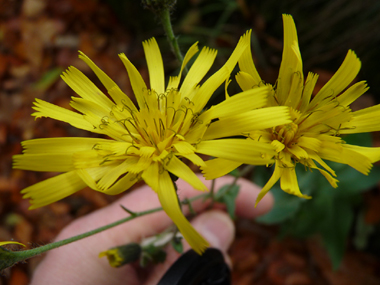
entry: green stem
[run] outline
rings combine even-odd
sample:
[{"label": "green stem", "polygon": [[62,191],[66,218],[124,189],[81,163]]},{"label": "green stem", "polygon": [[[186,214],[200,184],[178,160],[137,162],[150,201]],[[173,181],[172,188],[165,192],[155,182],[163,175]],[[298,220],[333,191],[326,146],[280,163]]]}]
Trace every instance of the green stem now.
[{"label": "green stem", "polygon": [[[23,261],[32,257],[62,246],[76,241],[93,235],[124,223],[136,218],[142,216],[157,212],[164,209],[160,207],[149,210],[140,212],[133,212],[123,207],[124,211],[125,210],[132,215],[122,219],[110,224],[103,226],[91,231],[66,239],[52,243],[32,249],[19,251],[10,251],[0,248],[0,271],[15,264],[18,262]],[[205,193],[195,196],[191,198],[182,200],[179,204],[189,204],[194,201],[203,198],[211,198],[212,205],[214,201],[214,188],[215,182],[213,180],[211,190],[209,193]],[[236,176],[230,186],[231,187],[236,184],[238,178],[243,176],[252,170],[253,166],[247,165],[240,173],[240,175]]]},{"label": "green stem", "polygon": [[215,179],[213,179],[211,183],[210,194],[211,203],[210,204],[210,208],[212,208],[215,202]]},{"label": "green stem", "polygon": [[[234,176],[234,179],[230,185],[225,189],[224,189],[223,193],[221,192],[217,194],[221,195],[225,195],[224,194],[229,192],[236,184],[238,179],[245,176],[245,175],[251,171],[254,167],[253,165],[246,165],[239,173],[238,175]],[[215,188],[215,178],[212,182],[211,186],[210,191],[207,198],[211,198],[211,202],[208,208],[209,209],[211,209],[213,206],[215,202],[215,195],[216,197]]]},{"label": "green stem", "polygon": [[[33,249],[18,251],[10,251],[0,248],[0,271],[15,264],[18,262],[23,261],[32,257],[62,246],[76,241],[93,235],[103,231],[119,225],[129,221],[135,218],[157,212],[163,210],[161,206],[150,210],[139,212],[133,212],[133,215],[110,224],[100,227],[96,229],[70,238],[55,242],[42,246]],[[180,203],[187,203],[190,201],[194,201],[201,198],[208,197],[209,193],[205,193],[185,200]]]},{"label": "green stem", "polygon": [[231,187],[236,184],[237,180],[242,177],[243,177],[251,171],[254,167],[254,165],[247,165],[240,171],[239,175],[237,175],[235,176],[233,181],[230,187]]},{"label": "green stem", "polygon": [[[170,10],[167,8],[162,10],[159,16],[161,20],[164,29],[173,52],[180,63],[182,64],[183,60],[183,56],[180,50],[179,45],[177,39],[174,34],[171,22],[170,15]],[[184,71],[186,74],[188,71],[186,67],[185,66]]]}]

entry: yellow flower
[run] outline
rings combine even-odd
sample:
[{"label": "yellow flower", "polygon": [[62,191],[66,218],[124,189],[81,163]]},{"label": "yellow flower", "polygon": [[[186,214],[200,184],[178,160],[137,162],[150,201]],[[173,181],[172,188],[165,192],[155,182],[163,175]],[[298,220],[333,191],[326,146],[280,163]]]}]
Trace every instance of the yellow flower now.
[{"label": "yellow flower", "polygon": [[[240,93],[217,105],[213,106],[207,111],[202,110],[213,93],[229,76],[250,41],[249,32],[240,39],[236,48],[225,65],[202,84],[199,84],[210,68],[216,56],[216,50],[203,48],[179,88],[182,70],[198,50],[196,42],[187,53],[178,76],[172,77],[165,88],[164,68],[160,50],[154,38],[143,43],[150,77],[150,88],[147,87],[140,74],[123,53],[119,55],[127,70],[138,107],[131,100],[120,88],[83,53],[79,56],[95,73],[107,90],[110,98],[104,94],[82,73],[74,67],[70,67],[61,77],[80,97],[72,97],[71,106],[79,112],[74,112],[38,99],[34,102],[35,118],[47,117],[66,122],[77,128],[108,136],[111,139],[89,138],[59,138],[37,139],[23,142],[24,154],[14,156],[14,168],[37,171],[51,171],[64,173],[26,188],[22,192],[25,198],[31,198],[31,209],[41,207],[64,198],[88,186],[94,190],[113,195],[124,192],[141,178],[156,192],[163,208],[195,251],[200,253],[209,245],[193,228],[181,212],[175,188],[169,173],[181,178],[199,190],[206,190],[205,186],[181,159],[185,158],[199,166],[203,166],[204,162],[196,153],[218,156],[218,153],[231,152],[235,149],[234,140],[204,141],[203,135],[214,119],[232,116],[248,110],[265,106],[269,88],[260,88]],[[274,148],[266,144],[256,143],[259,147],[247,149],[253,163],[258,160],[262,164],[273,163],[272,158],[262,158],[261,153],[274,152]],[[284,115],[280,115],[276,120],[272,120],[268,127],[285,123]],[[279,109],[280,114],[286,114],[286,109]],[[251,100],[252,96],[256,96],[258,100]]]},{"label": "yellow flower", "polygon": [[[277,82],[274,86],[263,83],[254,65],[250,48],[246,49],[239,61],[240,72],[236,75],[236,79],[242,90],[254,90],[261,86],[267,86],[271,88],[267,106],[289,106],[292,122],[275,127],[259,130],[252,128],[246,132],[246,137],[254,141],[268,143],[276,148],[274,173],[257,198],[256,205],[279,179],[282,191],[304,198],[311,198],[301,193],[298,184],[295,169],[296,164],[300,163],[311,169],[317,169],[329,182],[333,187],[337,187],[336,173],[323,160],[327,160],[349,165],[364,174],[368,174],[374,162],[380,160],[380,148],[363,147],[347,144],[338,135],[343,134],[349,134],[376,131],[380,131],[380,125],[378,119],[380,115],[380,105],[353,112],[348,106],[369,89],[364,81],[355,84],[347,88],[357,75],[362,64],[353,51],[349,51],[343,63],[336,73],[312,99],[312,93],[318,78],[317,74],[309,73],[305,81],[303,74],[301,54],[299,48],[296,29],[293,19],[290,15],[283,15],[284,29],[284,42],[283,57]],[[218,160],[206,162],[204,170],[207,179],[212,179],[225,173],[221,171],[212,170],[211,166],[219,165],[220,169],[229,163],[239,166],[240,162],[249,163],[248,161],[233,162]]]}]

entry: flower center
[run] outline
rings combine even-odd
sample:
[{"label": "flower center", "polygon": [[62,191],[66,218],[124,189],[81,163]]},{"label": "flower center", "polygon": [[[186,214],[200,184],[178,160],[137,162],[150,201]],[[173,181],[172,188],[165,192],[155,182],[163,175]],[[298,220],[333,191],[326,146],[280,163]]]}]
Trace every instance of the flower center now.
[{"label": "flower center", "polygon": [[297,133],[298,129],[298,125],[294,123],[291,123],[289,124],[278,126],[273,130],[273,140],[277,140],[284,144],[286,146],[288,146],[294,139]]},{"label": "flower center", "polygon": [[171,90],[164,94],[158,95],[148,90],[148,94],[145,97],[145,105],[139,110],[132,110],[128,108],[119,109],[120,113],[115,117],[121,117],[118,121],[126,131],[125,138],[126,141],[132,143],[133,147],[139,150],[148,147],[152,154],[159,155],[165,150],[170,152],[173,145],[177,142],[185,140],[185,137],[189,132],[197,123],[197,116],[193,110],[193,103],[185,97],[183,100],[177,90]]}]

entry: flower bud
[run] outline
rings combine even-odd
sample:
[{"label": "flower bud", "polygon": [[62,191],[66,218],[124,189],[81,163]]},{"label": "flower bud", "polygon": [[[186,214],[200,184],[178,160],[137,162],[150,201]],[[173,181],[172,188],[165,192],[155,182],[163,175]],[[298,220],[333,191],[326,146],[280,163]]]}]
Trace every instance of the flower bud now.
[{"label": "flower bud", "polygon": [[130,243],[128,244],[112,248],[103,252],[99,253],[99,258],[106,256],[109,262],[112,267],[119,267],[126,264],[133,262],[139,259],[141,252],[141,248],[139,244],[135,243]]}]

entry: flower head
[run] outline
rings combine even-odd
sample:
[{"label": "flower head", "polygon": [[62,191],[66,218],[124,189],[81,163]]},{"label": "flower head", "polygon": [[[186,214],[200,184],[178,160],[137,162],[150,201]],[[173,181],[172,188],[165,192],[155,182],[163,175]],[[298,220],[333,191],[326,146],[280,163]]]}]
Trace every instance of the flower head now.
[{"label": "flower head", "polygon": [[[250,49],[246,49],[239,61],[240,72],[236,75],[236,79],[242,90],[254,90],[261,86],[269,86],[271,90],[268,99],[267,107],[276,106],[289,106],[292,122],[274,127],[259,130],[253,127],[245,134],[248,139],[259,142],[270,144],[276,148],[274,173],[262,190],[257,199],[256,205],[279,179],[281,188],[285,192],[304,198],[311,198],[301,193],[298,184],[295,169],[296,164],[300,163],[311,169],[317,169],[329,182],[333,187],[337,187],[336,173],[323,160],[328,160],[349,165],[362,173],[367,174],[372,166],[372,163],[380,159],[380,148],[363,147],[347,144],[339,135],[376,131],[380,130],[378,120],[380,113],[380,105],[354,112],[348,106],[368,89],[364,80],[348,87],[358,74],[361,64],[353,51],[349,51],[343,63],[336,73],[316,95],[312,97],[313,91],[318,78],[317,74],[309,73],[305,81],[303,74],[301,54],[299,48],[296,29],[293,19],[290,15],[283,15],[284,29],[284,41],[283,56],[277,81],[274,86],[263,83],[254,65]],[[212,165],[209,161],[205,169],[206,177],[213,178],[217,175],[209,175],[213,171],[207,167]],[[240,163],[226,161],[236,166]]]},{"label": "flower head", "polygon": [[[224,66],[201,85],[199,84],[210,68],[216,56],[216,50],[203,48],[180,86],[182,70],[198,50],[196,43],[186,53],[179,75],[171,78],[166,87],[163,62],[160,51],[154,38],[143,43],[149,72],[150,87],[147,86],[139,73],[124,54],[119,55],[127,70],[137,103],[137,107],[132,101],[116,84],[83,53],[79,56],[95,73],[108,92],[108,97],[82,73],[73,66],[61,75],[63,79],[80,97],[72,97],[71,105],[77,112],[68,110],[36,98],[33,117],[47,117],[66,122],[77,128],[108,136],[110,139],[92,138],[59,138],[37,139],[23,142],[24,154],[14,156],[14,168],[29,170],[62,172],[64,173],[26,188],[22,192],[25,198],[31,198],[31,209],[41,207],[66,197],[88,186],[94,190],[113,195],[123,192],[142,179],[156,192],[164,210],[177,226],[194,250],[201,253],[208,244],[193,228],[181,212],[176,192],[170,173],[184,180],[199,190],[206,190],[205,186],[181,159],[185,158],[199,166],[204,166],[204,161],[195,153],[199,153],[217,156],[215,149],[222,153],[232,147],[228,141],[204,141],[205,132],[216,118],[232,116],[251,109],[264,106],[269,88],[262,88],[240,93],[205,111],[203,109],[213,93],[229,76],[243,52],[249,44],[250,34],[246,33],[240,40],[236,48]],[[272,158],[262,158],[260,148],[252,150],[248,153],[262,164],[273,162]],[[262,147],[266,151],[275,149],[263,143]],[[250,100],[254,93],[259,100]],[[281,116],[276,123],[285,123]]]},{"label": "flower head", "polygon": [[142,250],[140,245],[136,243],[130,243],[128,244],[112,248],[103,252],[99,253],[99,258],[106,256],[108,260],[110,265],[113,267],[119,267],[126,264],[133,262],[139,259],[141,254]]}]

